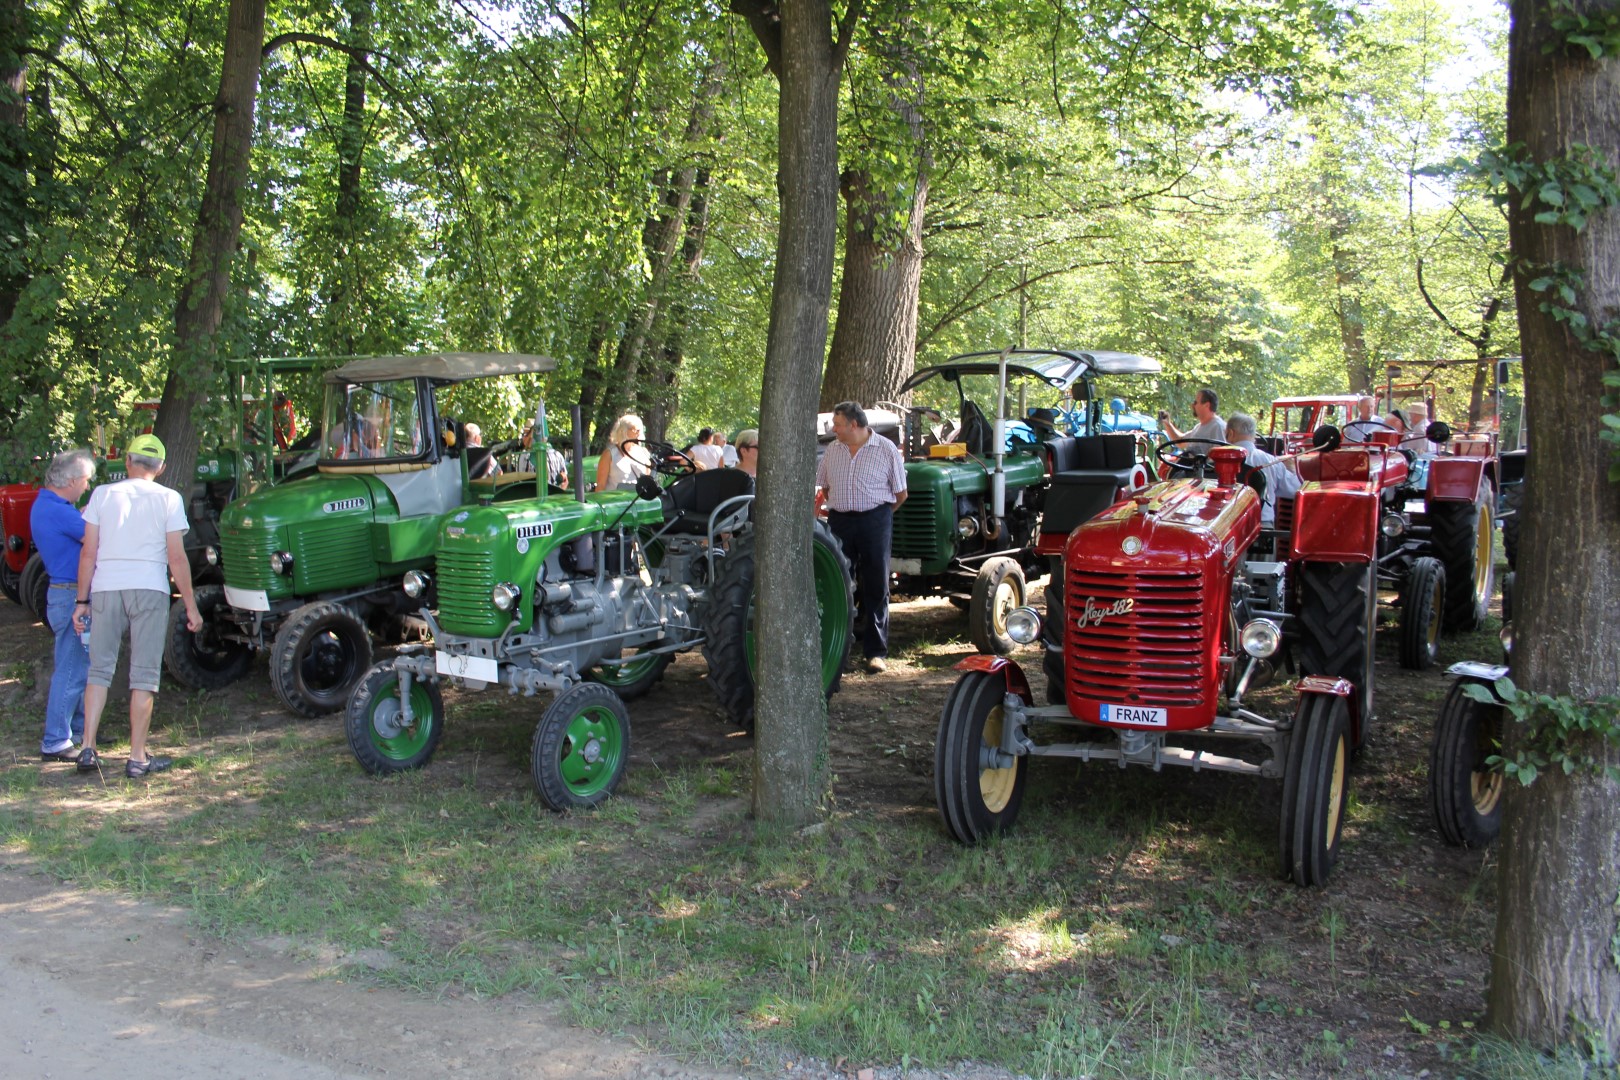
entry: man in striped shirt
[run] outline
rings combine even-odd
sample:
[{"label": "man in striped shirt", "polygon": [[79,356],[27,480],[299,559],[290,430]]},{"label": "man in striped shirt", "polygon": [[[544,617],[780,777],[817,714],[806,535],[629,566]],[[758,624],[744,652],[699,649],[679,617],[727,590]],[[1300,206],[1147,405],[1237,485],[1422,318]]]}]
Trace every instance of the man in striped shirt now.
[{"label": "man in striped shirt", "polygon": [[907,483],[903,457],[895,444],[871,431],[863,408],[856,402],[841,402],[833,408],[833,428],[836,441],[828,447],[817,468],[818,502],[824,495],[830,528],[837,536],[855,574],[857,603],[855,630],[863,645],[868,673],[885,671],[888,642],[889,565],[894,513],[907,497]]}]

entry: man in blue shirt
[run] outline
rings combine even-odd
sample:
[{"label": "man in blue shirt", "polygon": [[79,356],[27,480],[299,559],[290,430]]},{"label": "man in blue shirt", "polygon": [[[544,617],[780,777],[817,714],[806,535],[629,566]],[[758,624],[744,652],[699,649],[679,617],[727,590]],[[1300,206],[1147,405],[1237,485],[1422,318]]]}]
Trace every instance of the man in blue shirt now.
[{"label": "man in blue shirt", "polygon": [[82,738],[84,723],[84,697],[88,667],[88,651],[74,627],[72,619],[85,522],[75,506],[86,490],[95,471],[95,460],[89,450],[73,450],[56,456],[47,470],[44,487],[37,495],[30,516],[33,539],[50,578],[45,617],[55,636],[54,667],[48,699],[41,747],[42,761],[77,761],[76,743]]}]

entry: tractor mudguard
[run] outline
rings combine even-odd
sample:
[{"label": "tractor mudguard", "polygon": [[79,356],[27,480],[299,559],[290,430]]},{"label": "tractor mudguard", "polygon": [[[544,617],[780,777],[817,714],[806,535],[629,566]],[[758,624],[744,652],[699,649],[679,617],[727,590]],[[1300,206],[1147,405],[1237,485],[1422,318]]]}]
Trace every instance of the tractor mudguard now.
[{"label": "tractor mudguard", "polygon": [[1380,502],[1378,492],[1365,484],[1328,482],[1309,482],[1297,493],[1290,544],[1291,558],[1297,560],[1343,563],[1363,563],[1371,561],[1376,553]]},{"label": "tractor mudguard", "polygon": [[1497,681],[1509,674],[1509,668],[1504,665],[1495,665],[1472,661],[1461,661],[1448,667],[1445,674],[1484,684],[1493,687]]},{"label": "tractor mudguard", "polygon": [[990,674],[1003,673],[1009,690],[1020,695],[1027,701],[1033,700],[1032,693],[1027,678],[1019,665],[1010,658],[985,654],[976,654],[963,659],[953,666],[954,670],[965,672],[972,671]]},{"label": "tractor mudguard", "polygon": [[1463,457],[1437,457],[1430,460],[1426,497],[1428,502],[1453,502],[1472,503],[1478,494],[1482,478],[1486,475],[1487,459]]},{"label": "tractor mudguard", "polygon": [[1303,697],[1308,694],[1334,696],[1344,698],[1350,713],[1352,732],[1359,733],[1352,741],[1352,746],[1358,746],[1362,740],[1359,735],[1362,723],[1360,701],[1356,691],[1356,686],[1348,680],[1340,677],[1324,676],[1304,676],[1296,684],[1296,691]]}]

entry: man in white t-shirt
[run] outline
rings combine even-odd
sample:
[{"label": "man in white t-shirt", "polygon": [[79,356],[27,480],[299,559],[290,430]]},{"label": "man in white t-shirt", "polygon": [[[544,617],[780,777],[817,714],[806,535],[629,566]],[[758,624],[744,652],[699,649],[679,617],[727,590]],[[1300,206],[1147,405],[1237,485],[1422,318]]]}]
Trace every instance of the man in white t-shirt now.
[{"label": "man in white t-shirt", "polygon": [[712,428],[704,427],[700,431],[696,442],[687,448],[687,453],[701,470],[715,469],[723,467],[723,449],[714,443],[714,432]]},{"label": "man in white t-shirt", "polygon": [[166,449],[155,435],[145,434],[132,438],[126,453],[127,480],[97,487],[84,511],[85,527],[78,574],[78,594],[74,611],[75,630],[90,633],[83,747],[76,762],[79,772],[99,772],[102,763],[94,748],[97,730],[126,631],[130,640],[130,752],[124,775],[136,779],[168,768],[173,760],[146,753],[146,739],[160,677],[170,606],[169,582],[171,574],[184,604],[187,628],[195,634],[202,627],[182,538],[189,528],[180,494],[154,482],[165,466]]}]

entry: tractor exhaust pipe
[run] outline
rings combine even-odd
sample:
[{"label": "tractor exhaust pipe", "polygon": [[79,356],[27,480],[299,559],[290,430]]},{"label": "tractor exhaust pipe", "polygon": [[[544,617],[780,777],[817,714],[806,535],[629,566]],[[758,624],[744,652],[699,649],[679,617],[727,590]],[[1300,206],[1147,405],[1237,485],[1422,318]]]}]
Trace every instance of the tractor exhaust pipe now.
[{"label": "tractor exhaust pipe", "polygon": [[570,409],[573,437],[572,471],[574,476],[573,485],[576,501],[585,503],[585,486],[583,468],[584,444],[582,429],[582,408],[576,404]]},{"label": "tractor exhaust pipe", "polygon": [[1000,520],[1006,516],[1006,495],[1004,465],[1004,452],[1006,441],[1006,370],[1008,357],[1014,347],[1010,346],[1001,352],[998,362],[998,385],[996,417],[993,424],[994,452],[994,467],[990,477],[991,483],[991,512],[994,518]]}]

